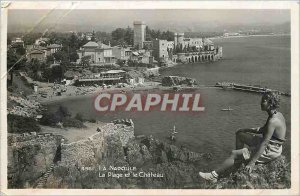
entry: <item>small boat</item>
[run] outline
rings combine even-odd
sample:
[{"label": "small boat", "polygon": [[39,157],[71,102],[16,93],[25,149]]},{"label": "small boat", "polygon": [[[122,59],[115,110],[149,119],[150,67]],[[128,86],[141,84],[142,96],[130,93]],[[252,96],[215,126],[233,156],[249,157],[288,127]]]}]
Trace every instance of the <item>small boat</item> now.
[{"label": "small boat", "polygon": [[175,135],[176,134],[178,133],[176,130],[175,124],[173,128],[173,129],[170,130],[170,139],[171,141],[175,141],[176,140]]},{"label": "small boat", "polygon": [[232,111],[234,109],[230,108],[230,105],[228,108],[224,108],[220,110],[223,111]]}]

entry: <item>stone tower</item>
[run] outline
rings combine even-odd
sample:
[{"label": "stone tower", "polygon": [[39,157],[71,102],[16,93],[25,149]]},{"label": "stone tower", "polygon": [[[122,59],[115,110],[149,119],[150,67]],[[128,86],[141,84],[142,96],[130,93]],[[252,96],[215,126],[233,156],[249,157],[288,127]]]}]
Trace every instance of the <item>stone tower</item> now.
[{"label": "stone tower", "polygon": [[174,45],[175,49],[178,43],[177,42],[177,35],[178,37],[177,33],[174,33]]},{"label": "stone tower", "polygon": [[143,43],[145,40],[145,30],[146,26],[144,22],[142,21],[134,21],[133,26],[134,24],[134,46],[138,46],[139,49],[142,49],[143,47]]},{"label": "stone tower", "polygon": [[177,43],[178,45],[182,45],[183,48],[184,46],[184,33],[178,33],[177,36]]}]

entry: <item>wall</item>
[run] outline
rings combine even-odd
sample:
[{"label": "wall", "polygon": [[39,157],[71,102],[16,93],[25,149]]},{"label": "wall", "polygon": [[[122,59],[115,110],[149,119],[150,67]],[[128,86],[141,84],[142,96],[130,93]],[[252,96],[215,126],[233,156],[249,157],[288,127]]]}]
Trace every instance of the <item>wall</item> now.
[{"label": "wall", "polygon": [[[132,120],[118,120],[111,123],[109,123],[102,127],[98,129],[98,133],[91,136],[86,140],[82,140],[74,142],[67,144],[62,143],[61,147],[61,164],[65,166],[71,165],[75,165],[78,167],[95,165],[95,164],[100,162],[109,156],[123,156],[121,155],[111,153],[112,149],[117,148],[117,152],[123,152],[122,148],[126,146],[131,139],[135,137],[134,134],[134,125]],[[114,148],[111,147],[112,143],[114,143]]]},{"label": "wall", "polygon": [[153,41],[153,54],[154,58],[158,61],[161,59],[170,59],[172,56],[172,52],[167,51],[169,50],[173,50],[174,48],[174,42],[172,41],[162,40],[158,40],[158,39]]}]

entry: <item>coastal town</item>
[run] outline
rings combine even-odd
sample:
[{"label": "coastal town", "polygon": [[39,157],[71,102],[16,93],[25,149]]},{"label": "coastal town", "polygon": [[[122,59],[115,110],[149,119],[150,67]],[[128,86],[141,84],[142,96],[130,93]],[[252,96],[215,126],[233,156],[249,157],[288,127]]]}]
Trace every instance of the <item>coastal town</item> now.
[{"label": "coastal town", "polygon": [[30,97],[35,100],[42,101],[54,99],[60,96],[83,95],[101,88],[149,86],[158,85],[160,81],[155,79],[159,74],[159,69],[173,66],[179,63],[212,62],[222,59],[222,46],[217,46],[209,39],[204,37],[198,38],[185,38],[184,33],[162,32],[149,29],[143,21],[133,21],[133,28],[123,29],[119,28],[112,32],[112,41],[100,36],[93,31],[92,33],[81,33],[73,32],[62,34],[51,32],[39,37],[32,43],[27,46],[28,40],[23,40],[30,36],[16,37],[12,38],[8,46],[8,84],[13,84],[14,77],[19,77],[29,85],[35,91]]},{"label": "coastal town", "polygon": [[[8,36],[8,43],[7,61],[8,117],[9,150],[19,154],[27,146],[38,145],[44,150],[49,151],[46,162],[42,163],[46,170],[38,175],[34,182],[24,177],[21,171],[15,171],[15,164],[20,164],[12,154],[9,166],[9,176],[10,186],[15,187],[40,188],[47,187],[47,180],[57,165],[70,164],[71,156],[68,151],[81,150],[90,150],[76,147],[79,143],[93,137],[94,142],[99,142],[108,147],[102,148],[104,154],[108,154],[110,143],[107,138],[112,134],[122,142],[121,149],[131,145],[133,138],[150,140],[142,135],[136,137],[132,120],[127,119],[108,123],[100,122],[93,118],[88,119],[80,113],[71,114],[66,107],[60,106],[56,112],[47,111],[45,104],[68,98],[115,91],[123,93],[127,91],[161,88],[176,90],[181,86],[193,88],[196,83],[195,79],[177,76],[169,76],[162,78],[159,71],[179,64],[206,63],[222,60],[222,46],[217,46],[209,39],[204,37],[194,38],[188,38],[182,33],[155,30],[151,29],[142,21],[134,21],[132,27],[118,28],[110,34],[98,32],[69,32],[65,33],[51,32],[40,34],[28,34],[21,36]],[[187,151],[182,153],[189,153],[190,158],[200,159],[203,155]],[[83,152],[78,151],[73,160],[84,160]],[[21,184],[16,184],[19,177],[23,179]],[[111,159],[108,155],[102,155],[102,158]],[[40,159],[34,154],[34,159]],[[79,163],[83,168],[83,163]],[[54,164],[50,163],[53,159]]]}]

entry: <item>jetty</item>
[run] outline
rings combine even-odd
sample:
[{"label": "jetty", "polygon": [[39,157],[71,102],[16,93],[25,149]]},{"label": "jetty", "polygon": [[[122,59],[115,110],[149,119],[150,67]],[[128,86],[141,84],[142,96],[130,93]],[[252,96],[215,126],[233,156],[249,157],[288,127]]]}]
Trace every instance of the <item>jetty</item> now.
[{"label": "jetty", "polygon": [[288,92],[285,92],[272,89],[261,87],[257,85],[250,85],[240,84],[229,82],[217,82],[215,85],[215,87],[219,87],[225,89],[231,89],[239,91],[243,91],[255,93],[260,93],[260,94],[265,92],[272,91],[277,92],[282,95],[290,97],[292,95]]}]

